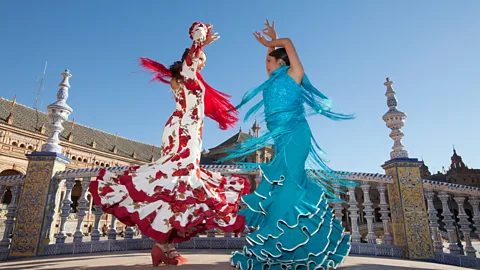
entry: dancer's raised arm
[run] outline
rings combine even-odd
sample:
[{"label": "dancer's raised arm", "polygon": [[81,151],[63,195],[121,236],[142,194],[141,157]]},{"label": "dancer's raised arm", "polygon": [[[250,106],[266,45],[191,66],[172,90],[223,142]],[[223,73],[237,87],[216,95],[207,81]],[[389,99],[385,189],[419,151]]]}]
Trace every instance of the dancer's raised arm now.
[{"label": "dancer's raised arm", "polygon": [[[288,65],[291,67],[288,72],[289,75],[299,84],[300,84],[304,74],[304,69],[302,64],[299,58],[293,43],[289,38],[280,38],[269,40],[261,33],[257,31],[253,33],[258,42],[265,46],[270,48],[281,47],[285,48],[286,52],[288,56],[288,63],[282,59],[278,60],[277,65],[283,66]],[[277,68],[277,67],[272,69],[267,67],[267,70],[269,73]],[[267,66],[269,65],[268,60],[269,53],[267,57]],[[263,32],[267,35],[267,33]],[[267,36],[271,37],[270,35]]]},{"label": "dancer's raised arm", "polygon": [[[196,22],[192,25],[190,29],[190,36],[193,41],[191,48],[188,52],[188,55],[184,59],[182,65],[182,69],[180,73],[184,78],[186,83],[192,83],[198,86],[198,82],[196,80],[196,74],[199,67],[203,66],[206,57],[202,57],[202,53],[203,47],[214,42],[215,41],[220,38],[217,34],[212,31],[212,25],[201,23]],[[190,78],[193,81],[189,82]]]},{"label": "dancer's raised arm", "polygon": [[[275,40],[278,39],[278,36],[275,29],[275,24],[273,20],[270,26],[268,19],[266,19],[265,24],[266,28],[265,28],[261,31],[267,36],[271,38],[271,40]],[[267,53],[267,57],[271,52],[275,50],[275,49],[274,45],[273,47],[268,47]]]}]

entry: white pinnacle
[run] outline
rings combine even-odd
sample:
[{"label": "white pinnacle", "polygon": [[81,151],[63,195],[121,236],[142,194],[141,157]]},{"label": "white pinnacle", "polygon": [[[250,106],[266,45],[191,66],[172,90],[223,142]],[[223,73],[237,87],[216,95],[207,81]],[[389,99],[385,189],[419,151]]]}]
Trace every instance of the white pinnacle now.
[{"label": "white pinnacle", "polygon": [[387,96],[387,103],[389,110],[384,114],[383,119],[386,123],[387,127],[391,129],[390,137],[394,140],[393,150],[390,154],[390,159],[401,158],[408,158],[408,153],[401,141],[404,135],[401,131],[401,129],[404,125],[407,115],[401,111],[397,110],[397,101],[395,97],[395,93],[392,87],[393,83],[389,78],[386,78],[386,82],[384,84],[387,88],[385,95]]},{"label": "white pinnacle", "polygon": [[59,145],[60,141],[59,137],[60,133],[64,130],[63,122],[68,120],[68,116],[73,112],[72,108],[65,103],[68,98],[68,91],[70,87],[69,82],[69,78],[72,76],[67,68],[63,74],[62,72],[63,80],[59,85],[60,89],[57,93],[57,101],[54,103],[47,106],[48,113],[50,121],[50,126],[52,133],[50,137],[48,138],[46,143],[42,145],[42,152],[53,152],[61,154],[62,152],[62,147]]}]

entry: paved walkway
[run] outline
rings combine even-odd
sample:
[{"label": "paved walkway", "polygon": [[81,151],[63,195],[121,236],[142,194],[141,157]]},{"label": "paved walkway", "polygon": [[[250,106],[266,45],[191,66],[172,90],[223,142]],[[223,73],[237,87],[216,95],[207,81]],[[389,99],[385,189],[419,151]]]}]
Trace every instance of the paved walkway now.
[{"label": "paved walkway", "polygon": [[[150,255],[148,251],[142,252],[129,252],[90,254],[70,256],[63,256],[47,257],[32,259],[24,259],[0,263],[0,269],[18,270],[23,269],[65,269],[71,270],[90,269],[103,270],[152,269]],[[388,270],[425,269],[460,270],[467,269],[458,267],[429,263],[404,260],[390,259],[378,257],[349,256],[340,269],[356,270],[363,269]],[[204,250],[183,251],[183,253],[190,261],[186,264],[179,266],[163,266],[157,269],[162,269],[166,270],[170,269],[197,270],[205,269],[212,270],[233,270],[229,263],[230,251]]]}]

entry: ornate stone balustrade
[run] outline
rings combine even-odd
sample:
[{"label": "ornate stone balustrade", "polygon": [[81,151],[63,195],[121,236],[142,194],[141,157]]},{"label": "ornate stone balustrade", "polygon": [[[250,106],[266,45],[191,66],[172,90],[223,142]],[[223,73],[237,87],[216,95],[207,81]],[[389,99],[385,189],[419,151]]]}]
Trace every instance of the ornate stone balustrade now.
[{"label": "ornate stone balustrade", "polygon": [[0,186],[7,186],[22,185],[24,181],[26,176],[24,175],[13,175],[11,176],[4,176],[0,177]]},{"label": "ornate stone balustrade", "polygon": [[[153,244],[152,240],[142,236],[134,237],[134,229],[125,226],[125,236],[118,236],[117,224],[115,218],[109,218],[108,222],[111,226],[106,237],[102,238],[100,225],[106,222],[101,218],[105,216],[100,207],[95,207],[93,226],[89,240],[85,241],[84,223],[87,216],[93,216],[89,209],[88,192],[88,184],[99,172],[100,168],[58,171],[53,178],[62,183],[63,197],[56,200],[61,203],[58,207],[59,230],[55,235],[55,243],[51,242],[45,249],[44,255],[53,255],[143,249],[149,249]],[[348,192],[345,199],[348,203],[335,203],[336,216],[347,225],[347,233],[353,233],[352,254],[359,254],[377,256],[404,257],[402,248],[393,245],[393,240],[390,232],[388,199],[385,186],[393,182],[393,178],[384,174],[370,173],[344,172],[339,171],[334,174],[340,178],[360,183]],[[470,265],[475,264],[478,260],[459,259],[453,255],[459,252],[455,240],[451,239],[450,248],[453,254],[441,255],[439,227],[434,201],[442,198],[448,203],[436,204],[447,208],[449,203],[463,207],[472,205],[474,235],[479,232],[480,218],[480,212],[478,208],[480,200],[480,189],[472,187],[427,180],[423,180],[426,200],[429,208],[429,219],[436,250],[436,258],[441,261],[450,260],[466,262]],[[16,175],[14,176],[0,177],[0,191],[2,198],[8,186],[12,191],[13,198],[8,210],[6,224],[6,230],[0,243],[0,255],[4,260],[8,254],[9,236],[15,222],[16,208],[22,186],[26,175]],[[180,244],[179,248],[214,249],[240,249],[244,243],[244,237],[213,231],[195,238],[188,242]],[[72,190],[76,180],[80,181],[82,190],[81,195],[77,203],[76,226],[74,231],[66,231],[65,226],[72,211]],[[260,170],[244,170],[242,166],[226,165],[208,165],[203,168],[226,174],[233,173],[241,174],[260,175]],[[460,226],[461,235],[467,239],[466,254],[473,258],[476,253],[472,246],[469,238],[472,231],[465,216],[465,211],[460,211]],[[111,167],[106,169],[119,174],[129,167]],[[448,226],[449,236],[453,236],[457,227]],[[374,232],[383,229],[384,234],[379,237],[381,241],[377,241],[377,236]],[[69,236],[74,238],[70,244],[65,239]],[[373,194],[377,194],[375,200]]]},{"label": "ornate stone balustrade", "polygon": [[425,190],[446,191],[444,192],[450,193],[468,195],[476,197],[480,197],[480,188],[450,183],[427,180],[423,179],[423,186]]}]

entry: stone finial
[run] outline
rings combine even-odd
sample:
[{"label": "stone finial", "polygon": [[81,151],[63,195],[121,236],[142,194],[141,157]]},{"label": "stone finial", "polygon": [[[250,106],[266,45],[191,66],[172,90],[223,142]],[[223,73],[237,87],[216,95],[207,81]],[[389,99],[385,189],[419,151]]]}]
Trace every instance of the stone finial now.
[{"label": "stone finial", "polygon": [[259,137],[260,126],[257,121],[256,119],[251,129],[252,133],[253,131],[253,136],[257,138]]},{"label": "stone finial", "polygon": [[13,119],[13,115],[11,112],[7,118],[7,121],[8,125],[13,125],[14,117]]},{"label": "stone finial", "polygon": [[46,132],[46,128],[44,123],[40,128],[40,132],[41,134],[45,134]]},{"label": "stone finial", "polygon": [[50,127],[52,131],[52,135],[48,138],[46,143],[42,145],[42,152],[53,152],[61,154],[62,152],[62,147],[59,145],[60,141],[59,137],[60,133],[64,130],[63,122],[68,120],[68,117],[73,111],[71,107],[67,105],[66,101],[68,98],[68,91],[70,87],[69,82],[69,78],[73,76],[70,74],[68,68],[61,74],[63,77],[63,79],[59,85],[60,89],[57,93],[57,101],[54,103],[47,106],[48,113],[50,120]]},{"label": "stone finial", "polygon": [[404,125],[407,115],[403,112],[397,110],[397,101],[395,95],[396,94],[392,87],[393,83],[388,76],[384,84],[386,87],[387,105],[390,109],[384,114],[383,119],[386,123],[387,127],[391,129],[390,137],[394,140],[393,150],[390,154],[391,159],[398,158],[408,158],[408,152],[403,145],[401,141],[404,135],[401,131],[401,129]]}]

